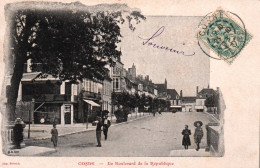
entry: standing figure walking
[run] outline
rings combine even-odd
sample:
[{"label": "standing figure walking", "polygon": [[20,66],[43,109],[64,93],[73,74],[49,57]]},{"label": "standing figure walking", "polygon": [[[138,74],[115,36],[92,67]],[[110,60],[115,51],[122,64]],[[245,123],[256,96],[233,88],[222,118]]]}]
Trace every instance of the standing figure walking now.
[{"label": "standing figure walking", "polygon": [[107,115],[104,116],[103,125],[103,131],[105,138],[105,140],[107,140],[107,136],[108,130],[111,124],[110,120],[109,120]]},{"label": "standing figure walking", "polygon": [[97,147],[101,147],[101,137],[102,129],[101,129],[103,125],[101,117],[98,116],[97,119],[96,123],[97,123],[96,129],[96,133],[97,143],[98,143]]},{"label": "standing figure walking", "polygon": [[185,125],[185,128],[182,132],[183,137],[182,144],[185,148],[186,149],[188,149],[188,146],[192,145],[191,144],[189,135],[191,135],[191,131],[188,129],[188,125]]},{"label": "standing figure walking", "polygon": [[195,142],[197,146],[196,150],[198,151],[200,148],[201,138],[202,140],[203,134],[203,129],[200,127],[204,124],[200,121],[196,121],[194,124],[195,127],[198,127],[195,129],[194,138]]},{"label": "standing figure walking", "polygon": [[56,125],[54,122],[53,127],[53,129],[51,131],[51,135],[52,135],[51,140],[53,143],[55,149],[57,147],[58,137],[58,130],[56,129]]}]

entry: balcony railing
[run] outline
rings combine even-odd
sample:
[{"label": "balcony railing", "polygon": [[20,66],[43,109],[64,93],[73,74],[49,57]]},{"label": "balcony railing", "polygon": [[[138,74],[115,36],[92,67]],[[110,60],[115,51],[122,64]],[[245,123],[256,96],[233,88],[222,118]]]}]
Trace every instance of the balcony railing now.
[{"label": "balcony railing", "polygon": [[99,93],[97,93],[86,91],[85,90],[82,94],[83,97],[85,97],[97,99],[101,99],[101,94]]},{"label": "balcony railing", "polygon": [[22,95],[22,101],[32,101],[33,97],[34,98],[36,102],[45,102],[60,101],[71,101],[71,95],[67,95],[53,94],[43,94],[41,95]]}]

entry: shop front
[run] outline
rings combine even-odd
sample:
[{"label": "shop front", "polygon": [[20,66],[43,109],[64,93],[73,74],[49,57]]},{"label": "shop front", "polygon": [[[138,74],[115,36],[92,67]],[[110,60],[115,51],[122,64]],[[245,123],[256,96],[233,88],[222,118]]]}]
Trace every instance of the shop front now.
[{"label": "shop front", "polygon": [[[65,103],[36,103],[35,105],[36,109],[33,114],[34,124],[52,124],[54,123],[63,125],[68,124],[73,124],[74,118],[74,104],[69,103],[63,104]],[[38,110],[37,108],[38,106]]]},{"label": "shop front", "polygon": [[173,112],[181,112],[182,110],[182,106],[174,105],[172,106],[170,106],[170,111]]}]

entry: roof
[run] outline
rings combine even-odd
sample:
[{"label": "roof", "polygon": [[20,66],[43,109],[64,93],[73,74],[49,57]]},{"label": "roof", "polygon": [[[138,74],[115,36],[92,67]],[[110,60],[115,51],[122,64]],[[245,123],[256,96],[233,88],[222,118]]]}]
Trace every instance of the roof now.
[{"label": "roof", "polygon": [[157,89],[159,93],[166,92],[167,92],[167,86],[166,88],[165,84],[155,84],[157,87]]},{"label": "roof", "polygon": [[182,102],[185,103],[191,103],[196,102],[196,97],[182,97]]},{"label": "roof", "polygon": [[179,96],[179,95],[175,89],[167,89],[167,93],[171,96],[171,99],[176,99],[176,96],[180,97]]},{"label": "roof", "polygon": [[41,72],[35,72],[31,73],[23,73],[23,76],[21,80],[23,82],[39,81],[43,81],[52,80],[58,81],[61,79],[57,78],[56,78],[51,75],[47,75],[44,77],[42,77],[40,76]]},{"label": "roof", "polygon": [[202,89],[199,93],[200,94],[215,94],[216,92],[214,89],[210,88],[206,88]]},{"label": "roof", "polygon": [[215,95],[217,93],[214,89],[210,88],[205,88],[203,89],[199,92],[197,96],[203,98],[205,98],[209,96],[210,95]]}]

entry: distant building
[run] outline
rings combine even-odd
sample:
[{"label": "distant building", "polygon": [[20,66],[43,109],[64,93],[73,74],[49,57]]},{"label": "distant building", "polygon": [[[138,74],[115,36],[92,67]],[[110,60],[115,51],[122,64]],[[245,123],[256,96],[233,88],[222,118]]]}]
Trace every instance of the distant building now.
[{"label": "distant building", "polygon": [[158,97],[162,99],[167,100],[168,99],[167,88],[167,80],[165,77],[165,82],[161,84],[155,84],[157,88],[158,92]]},{"label": "distant building", "polygon": [[119,59],[117,62],[116,60],[115,66],[111,67],[111,77],[113,81],[112,80],[113,84],[113,91],[116,92],[122,92],[124,88],[123,81],[123,69],[124,71],[123,67],[124,65]]},{"label": "distant building", "polygon": [[181,98],[180,96],[175,89],[167,89],[167,92],[170,103],[171,103],[170,108],[171,109],[175,111],[181,111],[182,108],[181,103]]},{"label": "distant building", "polygon": [[199,88],[197,85],[197,87],[196,94],[197,92],[196,101],[195,109],[197,112],[201,112],[205,111],[203,112],[207,111],[207,106],[206,108],[205,103],[206,99],[215,95],[218,93],[218,87],[217,90],[215,90],[211,88],[210,89],[208,85],[208,88],[203,88],[199,93]]},{"label": "distant building", "polygon": [[133,64],[131,68],[128,68],[128,74],[129,74],[128,78],[133,81],[135,82],[136,78],[136,66]]},{"label": "distant building", "polygon": [[102,98],[102,110],[106,110],[110,112],[112,111],[112,106],[111,102],[112,104],[111,96],[113,88],[112,85],[112,77],[111,79],[110,74],[109,70],[108,70],[106,75],[103,81],[103,85]]},{"label": "distant building", "polygon": [[182,111],[185,112],[193,112],[195,110],[196,98],[197,97],[182,97],[181,102],[182,100]]}]

